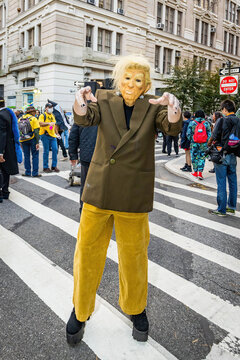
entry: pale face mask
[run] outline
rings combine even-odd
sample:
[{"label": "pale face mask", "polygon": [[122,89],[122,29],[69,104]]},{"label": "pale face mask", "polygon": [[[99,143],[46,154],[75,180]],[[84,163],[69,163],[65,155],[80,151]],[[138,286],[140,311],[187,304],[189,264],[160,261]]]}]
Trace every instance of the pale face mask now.
[{"label": "pale face mask", "polygon": [[50,115],[51,114],[53,113],[53,108],[48,108],[47,111]]},{"label": "pale face mask", "polygon": [[145,75],[144,71],[137,69],[126,69],[126,70],[120,82],[120,91],[124,100],[126,105],[131,106],[133,106],[138,98],[145,92],[147,87],[145,81]]}]

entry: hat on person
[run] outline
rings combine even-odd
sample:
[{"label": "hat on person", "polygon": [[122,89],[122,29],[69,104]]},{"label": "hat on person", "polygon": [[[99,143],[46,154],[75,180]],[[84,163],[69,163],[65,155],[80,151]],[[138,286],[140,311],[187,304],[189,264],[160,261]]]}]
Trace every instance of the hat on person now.
[{"label": "hat on person", "polygon": [[26,108],[26,113],[36,112],[36,110],[34,106],[30,106]]},{"label": "hat on person", "polygon": [[45,108],[48,108],[46,107],[51,108],[54,106],[50,103],[46,103]]}]

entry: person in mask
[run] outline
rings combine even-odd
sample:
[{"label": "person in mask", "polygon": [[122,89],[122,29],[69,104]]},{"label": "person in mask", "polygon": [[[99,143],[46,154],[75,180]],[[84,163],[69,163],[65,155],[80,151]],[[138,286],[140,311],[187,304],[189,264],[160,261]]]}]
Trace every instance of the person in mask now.
[{"label": "person in mask", "polygon": [[[39,133],[43,146],[43,173],[59,172],[60,171],[57,167],[57,156],[58,152],[57,141],[57,136],[61,136],[57,132],[56,125],[55,127],[56,122],[55,118],[53,114],[53,105],[49,103],[45,104],[45,109],[44,113],[39,116],[39,121],[40,129]],[[49,166],[49,151],[50,147],[52,150],[52,165],[50,170]]]},{"label": "person in mask", "polygon": [[165,92],[160,98],[145,94],[151,88],[150,66],[147,60],[142,56],[125,56],[120,59],[116,65],[113,74],[115,90],[98,89],[94,98],[89,86],[83,88],[77,92],[75,102],[73,107],[75,124],[82,126],[98,126],[96,145],[84,187],[82,199],[84,203],[82,211],[74,259],[74,286],[73,301],[74,307],[66,328],[67,342],[72,345],[76,345],[83,337],[85,322],[94,311],[96,292],[100,283],[104,268],[108,247],[114,223],[119,261],[119,283],[120,287],[119,302],[122,311],[130,316],[133,323],[133,338],[138,341],[147,341],[149,326],[146,311],[148,282],[147,277],[147,271],[148,263],[147,250],[150,238],[148,220],[148,214],[153,208],[155,128],[169,135],[175,136],[182,130],[181,112],[178,99],[173,95]]}]

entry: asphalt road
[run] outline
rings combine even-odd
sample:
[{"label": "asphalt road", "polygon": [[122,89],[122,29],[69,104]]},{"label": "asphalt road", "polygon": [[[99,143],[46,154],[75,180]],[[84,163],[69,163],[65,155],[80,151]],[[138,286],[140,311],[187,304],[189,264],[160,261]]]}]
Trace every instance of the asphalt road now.
[{"label": "asphalt road", "polygon": [[149,288],[147,312],[150,324],[149,341],[144,344],[134,341],[131,336],[131,323],[126,315],[122,313],[118,303],[118,269],[115,236],[113,232],[105,268],[98,294],[95,312],[87,324],[83,341],[78,347],[72,348],[67,345],[65,338],[65,326],[71,311],[73,257],[79,220],[79,186],[70,186],[66,180],[68,176],[69,162],[59,162],[61,173],[46,175],[39,179],[26,178],[19,176],[12,178],[10,199],[0,204],[0,360],[57,359],[106,360],[133,360],[137,359],[164,360],[229,360],[240,359],[240,211],[234,216],[221,218],[208,214],[207,207],[216,203],[216,190],[193,187],[191,182],[171,174],[164,168],[164,163],[170,159],[161,153],[161,146],[156,145],[156,174],[154,211],[149,214],[151,238],[149,249]]}]

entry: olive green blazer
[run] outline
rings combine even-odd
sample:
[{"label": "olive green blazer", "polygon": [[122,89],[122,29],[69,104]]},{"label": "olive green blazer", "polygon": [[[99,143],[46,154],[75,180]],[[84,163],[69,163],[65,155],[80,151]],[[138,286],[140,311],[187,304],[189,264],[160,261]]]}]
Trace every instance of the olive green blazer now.
[{"label": "olive green blazer", "polygon": [[96,94],[98,102],[88,104],[87,113],[85,116],[80,116],[74,113],[74,121],[77,125],[84,126],[91,126],[98,125],[98,132],[95,150],[91,162],[86,180],[82,197],[82,201],[102,209],[106,209],[118,211],[142,213],[149,212],[153,209],[154,179],[155,172],[154,153],[156,128],[167,134],[175,136],[181,131],[182,125],[182,116],[177,123],[169,123],[167,116],[167,106],[153,105],[149,103],[149,99],[154,97],[150,95],[146,95],[142,98],[137,99],[133,111],[130,121],[130,130],[127,129],[122,97],[117,95],[116,90],[98,90]]}]

